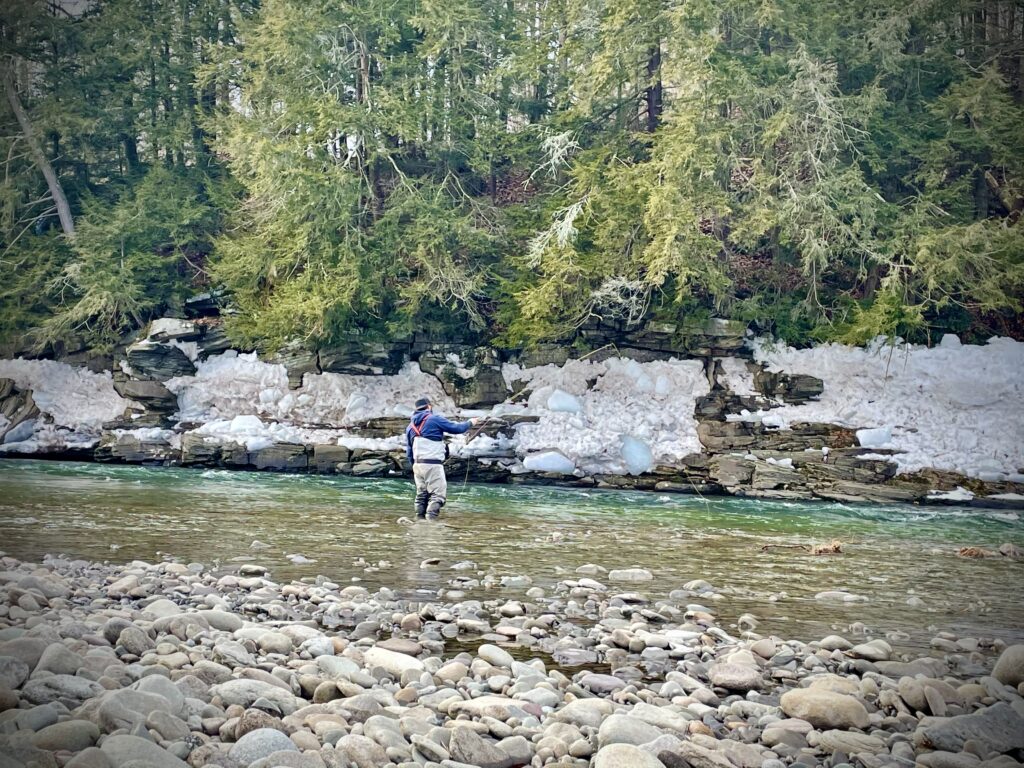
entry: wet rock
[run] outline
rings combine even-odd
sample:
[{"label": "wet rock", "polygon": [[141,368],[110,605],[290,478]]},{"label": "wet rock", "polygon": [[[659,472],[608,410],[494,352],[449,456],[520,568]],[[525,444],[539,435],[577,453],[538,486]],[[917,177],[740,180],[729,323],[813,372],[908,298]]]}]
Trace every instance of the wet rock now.
[{"label": "wet rock", "polygon": [[833,729],[866,728],[869,722],[867,712],[863,704],[851,696],[818,689],[793,689],[783,694],[780,700],[780,706],[789,717],[804,719],[820,729]]},{"label": "wet rock", "polygon": [[608,580],[612,581],[627,582],[644,582],[653,580],[653,574],[648,570],[641,568],[629,568],[625,569],[617,569],[609,571],[607,575]]},{"label": "wet rock", "polygon": [[61,643],[54,643],[46,647],[33,672],[33,678],[41,673],[48,673],[60,675],[73,675],[81,667],[83,662],[81,656],[73,652]]}]

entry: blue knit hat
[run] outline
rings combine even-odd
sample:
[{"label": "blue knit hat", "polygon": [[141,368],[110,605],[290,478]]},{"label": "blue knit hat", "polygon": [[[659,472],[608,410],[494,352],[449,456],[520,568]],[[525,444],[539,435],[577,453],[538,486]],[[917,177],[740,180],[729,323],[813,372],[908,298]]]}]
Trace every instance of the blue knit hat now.
[{"label": "blue knit hat", "polygon": [[415,406],[415,411],[421,411],[427,409],[431,404],[429,398],[423,397],[416,401]]}]

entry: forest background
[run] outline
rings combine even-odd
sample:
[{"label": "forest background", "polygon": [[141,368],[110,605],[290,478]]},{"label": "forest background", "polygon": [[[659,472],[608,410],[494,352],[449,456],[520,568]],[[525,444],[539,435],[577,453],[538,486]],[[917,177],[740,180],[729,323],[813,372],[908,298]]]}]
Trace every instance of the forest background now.
[{"label": "forest background", "polygon": [[950,330],[971,341],[997,334],[1023,338],[1024,247],[1024,12],[1021,0],[472,0],[8,0],[0,11],[0,163],[0,338],[40,353],[115,345],[154,316],[180,313],[186,297],[207,290],[221,298],[226,330],[239,346],[271,351],[294,341],[316,348],[356,332],[371,338],[399,338],[414,332],[475,336],[505,346],[562,338],[597,318],[626,325],[714,316],[735,318],[798,345],[831,338],[859,344],[880,334],[928,343]]}]

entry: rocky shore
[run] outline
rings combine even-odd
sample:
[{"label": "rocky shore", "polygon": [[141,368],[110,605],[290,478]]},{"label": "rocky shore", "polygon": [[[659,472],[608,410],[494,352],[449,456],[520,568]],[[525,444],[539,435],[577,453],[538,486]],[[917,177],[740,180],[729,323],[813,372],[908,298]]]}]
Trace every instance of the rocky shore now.
[{"label": "rocky shore", "polygon": [[465,599],[466,564],[427,560],[419,567],[447,572],[450,589],[428,598],[334,583],[323,577],[279,585],[256,563],[224,569],[172,562],[113,565],[49,556],[40,565],[3,557],[0,571],[0,766],[99,768],[179,767],[330,768],[508,768],[546,765],[603,768],[911,768],[1015,768],[1024,756],[1024,646],[938,632],[927,655],[910,657],[861,624],[811,642],[759,635],[756,616],[744,615],[731,634],[715,621],[716,588],[703,581],[689,582],[657,602],[643,596],[646,571],[585,565],[546,593],[526,575],[504,578],[488,600]]}]

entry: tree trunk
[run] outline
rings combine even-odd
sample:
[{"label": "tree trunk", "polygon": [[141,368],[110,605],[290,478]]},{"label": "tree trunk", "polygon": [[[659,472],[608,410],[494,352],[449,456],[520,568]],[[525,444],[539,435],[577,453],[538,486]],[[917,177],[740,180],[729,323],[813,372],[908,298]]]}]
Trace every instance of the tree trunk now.
[{"label": "tree trunk", "polygon": [[647,64],[648,85],[646,92],[647,131],[653,133],[658,127],[662,111],[663,95],[663,86],[660,73],[661,57],[660,42],[651,48]]},{"label": "tree trunk", "polygon": [[75,236],[75,229],[72,214],[61,184],[40,143],[33,130],[31,122],[20,101],[11,72],[5,68],[3,74],[4,86],[8,100],[19,124],[35,163],[44,176],[55,205],[64,234],[71,239]]}]

